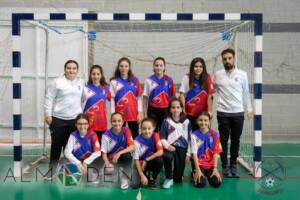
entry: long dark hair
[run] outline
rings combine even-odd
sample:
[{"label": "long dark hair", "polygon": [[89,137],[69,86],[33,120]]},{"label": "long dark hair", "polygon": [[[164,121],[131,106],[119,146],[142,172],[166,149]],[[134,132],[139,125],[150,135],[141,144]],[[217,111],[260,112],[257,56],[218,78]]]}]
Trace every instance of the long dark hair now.
[{"label": "long dark hair", "polygon": [[195,57],[191,62],[189,72],[189,88],[192,89],[194,88],[194,84],[195,76],[194,67],[197,62],[200,62],[202,64],[203,68],[203,70],[200,76],[201,85],[201,89],[206,90],[208,89],[208,75],[205,62],[203,58],[199,57]]},{"label": "long dark hair", "polygon": [[99,65],[96,64],[92,66],[89,71],[88,83],[90,84],[94,84],[93,83],[91,76],[93,70],[95,69],[99,69],[99,70],[101,74],[100,85],[102,86],[107,85],[107,83],[103,72],[103,68]]},{"label": "long dark hair", "polygon": [[180,120],[178,120],[182,123],[186,120],[186,116],[183,111],[184,106],[180,100],[176,97],[173,97],[170,101],[168,106],[167,117],[173,118],[172,117],[171,108],[173,102],[177,102],[175,101],[179,102],[181,109],[182,107],[182,112],[180,114]]},{"label": "long dark hair", "polygon": [[121,77],[121,74],[119,68],[121,62],[126,61],[129,65],[128,78],[129,82],[132,82],[134,78],[134,75],[131,69],[131,60],[130,62],[129,58],[125,57],[123,57],[119,59],[117,65],[116,70],[115,68],[114,76],[109,80],[111,80],[115,78]]}]

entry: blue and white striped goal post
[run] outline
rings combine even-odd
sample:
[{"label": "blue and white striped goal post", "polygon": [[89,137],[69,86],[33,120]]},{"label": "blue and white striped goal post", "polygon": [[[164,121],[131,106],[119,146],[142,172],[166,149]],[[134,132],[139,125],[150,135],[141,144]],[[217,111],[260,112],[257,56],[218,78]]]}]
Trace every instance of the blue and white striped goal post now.
[{"label": "blue and white striped goal post", "polygon": [[263,15],[260,13],[12,13],[12,35],[13,39],[12,60],[12,67],[13,117],[13,137],[14,145],[13,149],[14,155],[14,177],[21,177],[22,170],[21,166],[22,156],[21,131],[22,131],[22,114],[21,110],[22,92],[22,88],[21,79],[22,73],[21,69],[22,65],[21,60],[21,28],[20,24],[21,20],[58,20],[65,21],[69,20],[96,21],[232,21],[236,20],[245,21],[254,21],[255,50],[254,55],[254,134],[255,142],[253,152],[254,163],[253,170],[253,175],[257,178],[261,177],[262,145],[262,64],[263,36]]}]

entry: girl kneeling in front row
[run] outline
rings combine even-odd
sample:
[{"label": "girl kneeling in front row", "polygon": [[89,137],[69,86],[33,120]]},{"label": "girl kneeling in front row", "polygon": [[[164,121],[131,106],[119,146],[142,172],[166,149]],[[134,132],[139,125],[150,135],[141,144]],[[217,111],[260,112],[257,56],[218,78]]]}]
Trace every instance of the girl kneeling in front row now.
[{"label": "girl kneeling in front row", "polygon": [[155,126],[155,122],[149,118],[144,118],[141,123],[141,134],[135,138],[135,149],[133,157],[134,159],[134,163],[132,180],[131,184],[132,188],[138,188],[142,182],[143,185],[148,185],[151,189],[155,189],[157,187],[156,183],[156,179],[163,165],[163,161],[162,157],[163,153],[163,148],[161,143],[160,138],[158,133],[154,132]]},{"label": "girl kneeling in front row", "polygon": [[[130,153],[134,151],[134,143],[131,132],[129,128],[123,126],[124,121],[121,113],[116,112],[111,115],[111,122],[112,128],[104,133],[102,137],[101,146],[102,156],[105,166],[109,170],[114,170],[118,166],[123,168],[126,175],[130,174],[131,170],[132,157]],[[129,179],[123,174],[121,174],[121,189],[127,189],[129,186]]]},{"label": "girl kneeling in front row", "polygon": [[75,119],[77,130],[73,132],[72,132],[68,140],[68,142],[64,151],[64,153],[67,159],[74,164],[76,164],[79,169],[83,175],[87,175],[88,166],[92,164],[95,160],[97,158],[101,156],[100,145],[96,133],[92,132],[93,131],[88,131],[89,121],[88,117],[84,114],[80,114],[76,117],[76,121]]},{"label": "girl kneeling in front row", "polygon": [[222,152],[222,149],[220,141],[219,134],[212,129],[210,129],[210,116],[208,112],[204,111],[198,117],[196,121],[199,127],[199,129],[195,131],[191,134],[191,152],[195,167],[194,171],[193,176],[195,187],[199,187],[201,188],[205,187],[206,183],[206,179],[211,186],[216,188],[221,185],[221,177],[217,167],[218,154]]}]

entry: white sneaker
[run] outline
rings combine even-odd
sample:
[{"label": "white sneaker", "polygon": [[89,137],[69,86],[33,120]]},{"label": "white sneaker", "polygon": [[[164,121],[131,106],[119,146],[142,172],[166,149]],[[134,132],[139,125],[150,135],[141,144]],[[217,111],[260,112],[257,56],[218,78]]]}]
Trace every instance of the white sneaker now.
[{"label": "white sneaker", "polygon": [[43,180],[50,181],[51,181],[56,178],[56,173],[47,173],[43,178],[45,179]]},{"label": "white sneaker", "polygon": [[163,184],[163,188],[166,189],[168,189],[173,186],[173,179],[166,179]]},{"label": "white sneaker", "polygon": [[122,178],[121,181],[121,187],[120,185],[121,189],[126,190],[124,189],[128,189],[129,185],[129,183],[128,179],[124,178]]}]

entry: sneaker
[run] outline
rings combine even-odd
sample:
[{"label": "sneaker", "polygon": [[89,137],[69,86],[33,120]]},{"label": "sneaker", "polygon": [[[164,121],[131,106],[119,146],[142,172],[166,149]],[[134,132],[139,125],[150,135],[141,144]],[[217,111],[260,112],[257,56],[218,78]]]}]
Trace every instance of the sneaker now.
[{"label": "sneaker", "polygon": [[232,165],[230,168],[231,177],[234,178],[240,178],[240,176],[238,172],[237,165]]},{"label": "sneaker", "polygon": [[43,180],[51,181],[55,178],[56,174],[54,173],[47,173],[43,178],[45,179]]},{"label": "sneaker", "polygon": [[122,178],[121,181],[121,187],[120,185],[121,189],[126,190],[124,189],[128,189],[129,185],[128,179],[124,178]]},{"label": "sneaker", "polygon": [[222,171],[223,177],[226,177],[224,178],[229,177],[230,177],[230,172],[229,174],[230,171],[228,167],[226,166],[227,167],[222,167]]},{"label": "sneaker", "polygon": [[148,185],[149,188],[152,189],[157,189],[157,185],[155,180],[154,179],[150,179]]},{"label": "sneaker", "polygon": [[166,179],[163,184],[163,188],[165,189],[169,189],[173,184],[173,179]]},{"label": "sneaker", "polygon": [[88,183],[97,184],[99,183],[99,173],[97,173],[94,171],[88,171],[87,176],[87,181]]}]

